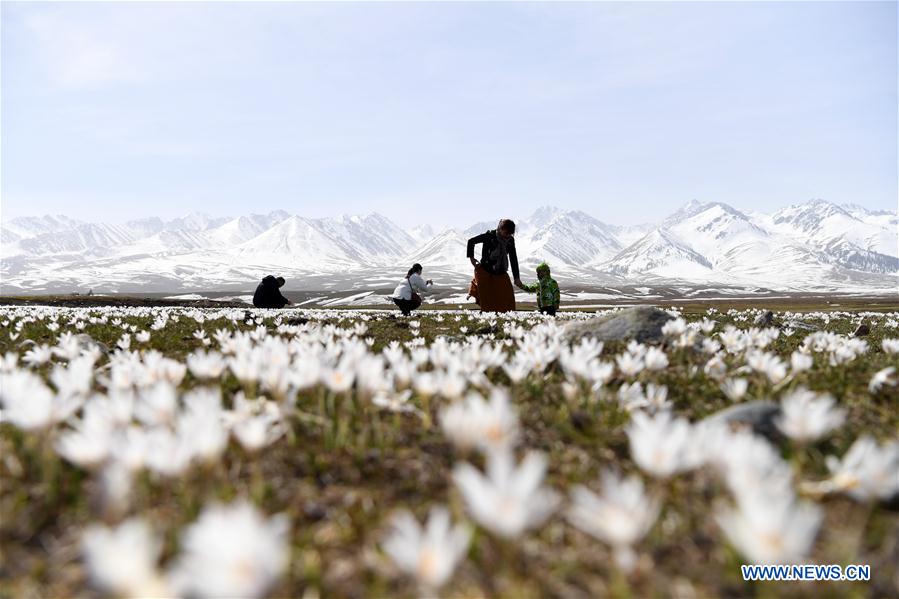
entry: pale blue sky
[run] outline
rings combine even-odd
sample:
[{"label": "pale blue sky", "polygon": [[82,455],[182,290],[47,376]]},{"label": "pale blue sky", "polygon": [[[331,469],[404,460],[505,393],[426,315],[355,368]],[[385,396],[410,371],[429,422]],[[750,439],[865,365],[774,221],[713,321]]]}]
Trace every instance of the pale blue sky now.
[{"label": "pale blue sky", "polygon": [[584,210],[609,223],[656,221],[692,198],[765,211],[814,198],[896,210],[897,197],[897,3],[616,3],[312,4],[278,3],[29,4],[2,2],[2,217],[51,213],[114,222],[151,215],[174,217],[195,210],[225,216],[282,209],[312,217],[377,210],[402,224],[463,225],[504,215],[523,215],[543,204]]}]

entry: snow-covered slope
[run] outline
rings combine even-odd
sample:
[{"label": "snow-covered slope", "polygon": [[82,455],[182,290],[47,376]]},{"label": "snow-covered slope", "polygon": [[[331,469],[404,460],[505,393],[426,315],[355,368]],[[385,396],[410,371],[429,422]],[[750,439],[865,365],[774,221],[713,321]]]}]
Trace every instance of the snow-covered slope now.
[{"label": "snow-covered slope", "polygon": [[[248,289],[263,274],[279,272],[296,280],[311,276],[319,280],[380,280],[419,262],[430,272],[440,272],[464,281],[472,270],[465,256],[467,238],[496,227],[496,220],[485,220],[462,230],[444,229],[435,234],[430,227],[401,228],[378,213],[313,219],[278,211],[267,214],[224,218],[195,214],[167,221],[154,217],[117,225],[83,222],[63,216],[30,217],[2,223],[2,292],[146,289]],[[516,242],[523,278],[531,278],[535,264],[546,259],[560,279],[586,282],[604,281],[635,285],[658,280],[708,284],[732,284],[789,290],[858,289],[896,290],[899,279],[899,219],[895,213],[874,212],[855,205],[838,206],[817,200],[769,213],[737,209],[721,202],[705,203],[692,201],[654,225],[612,226],[585,213],[545,206],[517,220]]]}]

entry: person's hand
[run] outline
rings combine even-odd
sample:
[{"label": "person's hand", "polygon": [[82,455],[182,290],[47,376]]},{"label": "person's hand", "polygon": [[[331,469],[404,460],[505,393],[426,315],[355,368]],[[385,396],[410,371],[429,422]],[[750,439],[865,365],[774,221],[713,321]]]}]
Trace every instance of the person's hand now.
[{"label": "person's hand", "polygon": [[480,264],[479,263],[474,257],[470,257],[470,261],[473,266],[476,267]]},{"label": "person's hand", "polygon": [[517,287],[522,288],[523,288],[523,282],[519,279],[521,278],[516,278],[514,282]]},{"label": "person's hand", "polygon": [[427,285],[433,285],[433,281],[430,279],[429,278],[426,282]]}]

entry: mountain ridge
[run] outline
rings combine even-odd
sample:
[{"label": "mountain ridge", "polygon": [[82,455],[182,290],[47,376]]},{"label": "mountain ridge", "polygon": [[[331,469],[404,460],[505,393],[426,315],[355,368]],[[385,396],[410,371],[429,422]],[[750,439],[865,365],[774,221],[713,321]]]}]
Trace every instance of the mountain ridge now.
[{"label": "mountain ridge", "polygon": [[[99,287],[112,280],[118,286],[169,285],[172,290],[250,284],[268,269],[287,272],[294,276],[380,273],[416,262],[463,277],[470,276],[471,266],[465,258],[465,240],[494,226],[496,221],[483,221],[466,228],[400,227],[378,212],[325,218],[309,218],[282,211],[219,218],[195,212],[169,221],[154,216],[117,225],[84,222],[60,214],[14,219],[2,223],[2,293]],[[517,221],[516,243],[523,274],[545,259],[561,279],[610,276],[640,281],[652,276],[685,282],[757,285],[774,289],[842,289],[874,285],[878,288],[895,288],[899,272],[898,214],[816,200],[784,207],[770,214],[740,210],[725,203],[690,201],[656,223],[627,226],[606,224],[583,211],[544,205]]]}]

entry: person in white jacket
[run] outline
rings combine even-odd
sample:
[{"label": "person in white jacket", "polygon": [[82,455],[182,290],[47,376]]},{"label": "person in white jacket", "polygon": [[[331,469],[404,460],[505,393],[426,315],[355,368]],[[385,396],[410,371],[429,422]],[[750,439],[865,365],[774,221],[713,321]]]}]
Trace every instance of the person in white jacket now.
[{"label": "person in white jacket", "polygon": [[433,285],[433,280],[424,281],[421,275],[423,269],[421,264],[416,263],[410,269],[405,277],[395,289],[392,298],[395,304],[399,307],[403,314],[408,316],[411,311],[421,306],[422,299],[419,293],[427,293],[429,286]]}]

